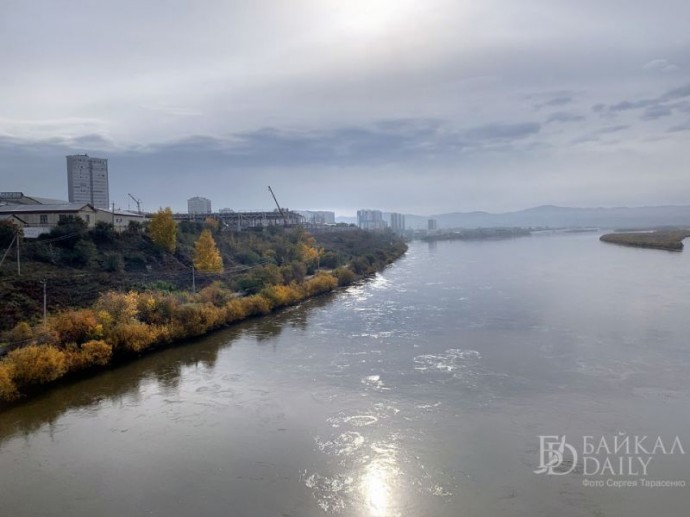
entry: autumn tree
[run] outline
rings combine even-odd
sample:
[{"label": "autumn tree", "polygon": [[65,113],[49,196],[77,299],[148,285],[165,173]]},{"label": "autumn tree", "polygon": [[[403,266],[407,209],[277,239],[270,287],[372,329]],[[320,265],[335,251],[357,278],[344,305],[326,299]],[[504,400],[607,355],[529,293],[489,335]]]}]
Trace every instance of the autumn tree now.
[{"label": "autumn tree", "polygon": [[152,218],[149,228],[149,232],[152,239],[155,243],[173,254],[176,248],[177,240],[177,224],[173,217],[172,210],[168,207],[158,211]]},{"label": "autumn tree", "polygon": [[210,231],[207,229],[202,231],[201,235],[195,244],[194,265],[199,271],[210,272],[221,272],[223,269],[223,261],[214,239]]},{"label": "autumn tree", "polygon": [[205,218],[204,224],[205,228],[207,228],[213,232],[217,232],[218,231],[220,227],[220,223],[218,219],[217,219],[213,217],[209,216]]}]

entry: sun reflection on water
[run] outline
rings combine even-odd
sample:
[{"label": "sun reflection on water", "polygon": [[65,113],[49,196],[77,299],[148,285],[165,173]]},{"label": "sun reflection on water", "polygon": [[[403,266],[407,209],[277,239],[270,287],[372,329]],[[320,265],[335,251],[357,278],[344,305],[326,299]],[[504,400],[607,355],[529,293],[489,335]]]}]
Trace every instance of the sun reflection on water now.
[{"label": "sun reflection on water", "polygon": [[372,517],[380,517],[401,515],[396,510],[393,491],[400,472],[396,460],[396,451],[394,446],[388,445],[372,447],[372,452],[378,453],[376,457],[366,466],[360,479],[360,488],[368,514]]}]

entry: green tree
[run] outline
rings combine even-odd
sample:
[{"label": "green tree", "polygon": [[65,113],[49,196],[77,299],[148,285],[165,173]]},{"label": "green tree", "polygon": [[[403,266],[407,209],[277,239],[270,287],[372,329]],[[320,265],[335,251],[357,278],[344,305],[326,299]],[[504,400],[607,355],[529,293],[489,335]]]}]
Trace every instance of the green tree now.
[{"label": "green tree", "polygon": [[194,265],[199,271],[210,272],[221,272],[223,269],[223,263],[222,258],[210,230],[206,229],[201,234],[195,244]]},{"label": "green tree", "polygon": [[18,231],[18,227],[9,221],[0,221],[0,247],[7,248],[13,240]]},{"label": "green tree", "polygon": [[153,242],[165,249],[171,253],[175,253],[177,242],[177,224],[173,217],[172,210],[168,207],[158,211],[152,218],[149,228],[150,235]]}]

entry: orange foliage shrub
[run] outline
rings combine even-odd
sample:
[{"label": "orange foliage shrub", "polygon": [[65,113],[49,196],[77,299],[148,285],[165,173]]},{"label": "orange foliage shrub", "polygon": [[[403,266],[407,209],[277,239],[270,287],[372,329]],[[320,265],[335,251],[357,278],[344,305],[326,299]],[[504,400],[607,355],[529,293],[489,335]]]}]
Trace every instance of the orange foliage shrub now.
[{"label": "orange foliage shrub", "polygon": [[173,295],[153,292],[146,292],[138,295],[137,308],[138,316],[139,320],[150,324],[161,325],[169,323],[172,319],[174,315],[175,309],[178,304],[177,300]]},{"label": "orange foliage shrub", "polygon": [[218,282],[215,282],[210,285],[200,290],[198,296],[199,301],[206,303],[210,303],[216,306],[223,306],[232,296],[232,292],[222,287]]},{"label": "orange foliage shrub", "polygon": [[216,307],[211,304],[197,304],[192,303],[181,305],[177,310],[175,316],[176,323],[180,326],[176,331],[182,333],[181,338],[201,335],[205,333],[209,330],[220,326],[224,324],[226,320],[226,312],[224,308]]},{"label": "orange foliage shrub", "polygon": [[14,380],[19,385],[47,383],[54,380],[62,376],[67,370],[67,362],[65,353],[57,348],[50,346],[43,346],[32,345],[14,350],[8,353],[6,361],[14,367]]},{"label": "orange foliage shrub", "polygon": [[33,332],[31,326],[26,322],[22,321],[17,324],[13,329],[9,331],[6,337],[9,342],[13,343],[30,340],[33,336]]},{"label": "orange foliage shrub", "polygon": [[123,350],[135,352],[139,352],[147,348],[158,341],[158,330],[154,327],[138,321],[131,321],[117,324],[109,331],[108,340],[111,343],[114,350]]},{"label": "orange foliage shrub", "polygon": [[243,303],[238,299],[233,299],[226,303],[225,308],[225,322],[230,323],[244,319],[247,315],[246,310]]},{"label": "orange foliage shrub", "polygon": [[92,339],[97,339],[103,336],[103,326],[98,322],[95,313],[91,310],[83,309],[79,310],[66,311],[51,319],[50,325],[53,330],[57,332],[59,339],[62,343],[75,343],[79,344]]},{"label": "orange foliage shrub", "polygon": [[16,386],[14,382],[14,366],[5,361],[0,362],[0,400],[9,401],[16,399],[19,394]]},{"label": "orange foliage shrub", "polygon": [[94,306],[94,310],[106,312],[114,323],[126,322],[136,317],[137,313],[138,294],[134,292],[125,293],[113,292],[111,291],[104,294],[99,298]]},{"label": "orange foliage shrub", "polygon": [[50,323],[47,325],[41,325],[33,329],[35,343],[41,345],[49,345],[58,346],[60,343],[60,337],[57,331],[51,328]]},{"label": "orange foliage shrub", "polygon": [[269,300],[260,295],[252,295],[240,299],[246,314],[248,316],[264,315],[271,312],[271,306]]},{"label": "orange foliage shrub", "polygon": [[304,289],[307,297],[331,291],[338,285],[338,280],[333,275],[326,273],[318,273],[316,276],[304,282]]},{"label": "orange foliage shrub", "polygon": [[300,288],[294,284],[292,285],[279,285],[271,286],[262,290],[261,295],[269,301],[272,307],[281,307],[295,304],[305,298],[304,294]]},{"label": "orange foliage shrub", "polygon": [[92,340],[82,345],[82,351],[92,365],[93,364],[103,366],[109,363],[112,356],[112,347],[106,342],[102,340]]},{"label": "orange foliage shrub", "polygon": [[69,365],[69,369],[73,371],[96,366],[105,366],[110,362],[112,355],[112,348],[107,342],[100,340],[93,340],[83,344],[82,346],[71,345],[65,351]]}]

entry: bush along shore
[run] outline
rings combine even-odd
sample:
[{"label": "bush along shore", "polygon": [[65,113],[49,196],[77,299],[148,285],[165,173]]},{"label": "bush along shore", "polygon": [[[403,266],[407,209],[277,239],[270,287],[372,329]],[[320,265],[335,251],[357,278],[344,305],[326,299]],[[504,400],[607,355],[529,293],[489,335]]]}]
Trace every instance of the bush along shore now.
[{"label": "bush along shore", "polygon": [[[197,292],[144,287],[135,290],[103,292],[89,307],[70,308],[51,315],[42,323],[21,321],[3,335],[6,353],[0,361],[0,401],[9,402],[40,391],[52,382],[88,371],[105,368],[118,361],[128,360],[148,351],[199,336],[254,316],[261,316],[351,283],[385,267],[406,251],[406,245],[391,234],[374,234],[353,229],[325,234],[315,238],[302,230],[274,229],[270,234],[245,236],[216,234],[220,245],[212,250],[199,249],[198,241],[210,242],[207,235],[197,241],[197,257],[209,257],[216,271],[206,274],[210,278],[217,277]],[[251,253],[256,264],[231,275],[222,269],[227,253],[220,252],[230,243],[239,254]],[[237,241],[251,242],[253,246],[245,246]]]},{"label": "bush along shore", "polygon": [[690,237],[690,230],[673,229],[675,230],[659,230],[648,232],[626,232],[605,234],[600,237],[601,241],[609,243],[633,247],[637,247],[655,249],[670,251],[683,251],[683,239]]}]

